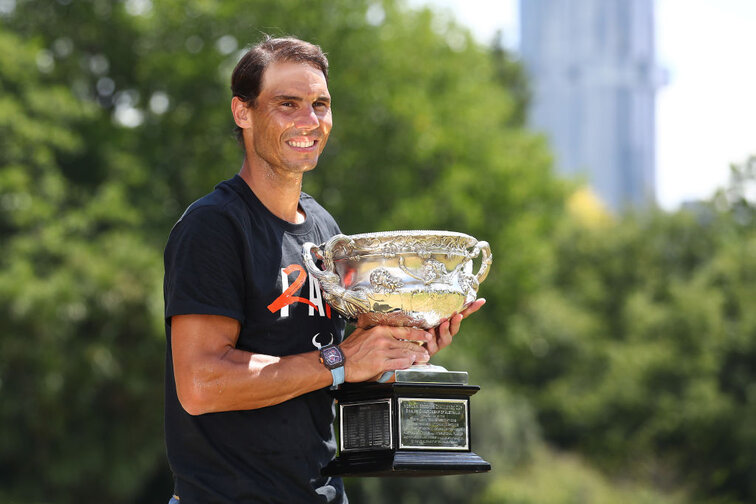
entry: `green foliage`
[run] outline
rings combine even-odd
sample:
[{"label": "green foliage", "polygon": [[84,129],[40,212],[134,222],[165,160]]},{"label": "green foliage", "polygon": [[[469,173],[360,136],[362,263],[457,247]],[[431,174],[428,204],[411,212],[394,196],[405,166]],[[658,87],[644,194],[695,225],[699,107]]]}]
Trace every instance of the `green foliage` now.
[{"label": "green foliage", "polygon": [[[105,182],[87,194],[65,174],[62,159],[80,154],[86,142],[77,129],[96,118],[96,110],[38,72],[40,48],[6,32],[0,32],[0,82],[4,91],[0,159],[0,317],[3,337],[0,341],[0,388],[4,399],[0,405],[0,418],[4,427],[0,439],[0,485],[12,496],[41,499],[63,492],[71,502],[87,501],[106,493],[134,494],[134,483],[153,471],[161,456],[160,413],[154,406],[161,401],[160,384],[162,344],[160,333],[160,254],[147,245],[138,228],[143,217],[126,202],[122,186],[116,181]],[[129,460],[121,464],[109,464],[110,460]],[[136,416],[143,422],[128,421]]]},{"label": "green foliage", "polygon": [[681,496],[670,496],[633,484],[608,481],[605,476],[585,463],[577,457],[541,448],[536,453],[532,461],[519,467],[513,473],[495,481],[477,502],[484,504],[625,504],[631,502],[639,504],[674,504],[682,501]]},{"label": "green foliage", "polygon": [[756,355],[756,325],[752,307],[756,294],[756,212],[744,195],[743,184],[756,182],[753,158],[742,169],[734,168],[734,185],[711,202],[669,215],[660,213],[626,216],[610,226],[592,229],[566,224],[557,238],[552,288],[541,290],[516,317],[509,356],[500,376],[535,401],[546,437],[563,448],[579,450],[613,472],[629,472],[637,477],[658,479],[666,488],[682,484],[697,489],[700,496],[716,496],[728,502],[750,502],[754,497],[753,475],[756,463],[751,451],[742,449],[754,443],[754,385],[756,378],[752,364]]},{"label": "green foliage", "polygon": [[521,126],[525,124],[527,110],[530,104],[532,96],[531,95],[530,85],[524,68],[519,61],[515,60],[510,52],[504,48],[503,34],[500,30],[495,33],[492,50],[493,62],[495,70],[495,75],[499,83],[509,91],[514,99],[514,108],[509,122],[514,126]]}]

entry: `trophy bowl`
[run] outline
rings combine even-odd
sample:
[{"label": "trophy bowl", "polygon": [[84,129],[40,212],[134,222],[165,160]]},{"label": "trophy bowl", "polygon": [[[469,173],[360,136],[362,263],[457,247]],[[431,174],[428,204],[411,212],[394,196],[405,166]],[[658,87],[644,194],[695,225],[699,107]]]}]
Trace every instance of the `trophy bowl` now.
[{"label": "trophy bowl", "polygon": [[[489,244],[466,234],[446,231],[394,231],[351,235],[338,234],[320,246],[309,242],[302,245],[304,262],[310,274],[318,281],[329,304],[347,318],[356,319],[360,328],[381,325],[418,327],[428,329],[436,326],[446,319],[463,310],[476,299],[479,285],[487,276],[492,260]],[[481,261],[477,273],[473,273],[473,260],[480,255]],[[316,265],[313,255],[322,261],[322,269]]]}]

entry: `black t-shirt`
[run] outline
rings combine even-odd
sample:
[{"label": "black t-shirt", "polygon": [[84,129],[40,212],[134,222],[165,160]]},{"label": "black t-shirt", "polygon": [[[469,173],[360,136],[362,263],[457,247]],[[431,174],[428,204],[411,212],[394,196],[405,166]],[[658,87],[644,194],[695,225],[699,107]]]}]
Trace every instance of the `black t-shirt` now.
[{"label": "black t-shirt", "polygon": [[346,502],[341,479],[320,477],[320,469],[331,460],[336,450],[332,424],[335,408],[327,389],[318,390],[270,407],[190,416],[181,406],[177,398],[171,354],[170,316],[183,314],[210,314],[231,317],[242,323],[237,348],[255,353],[282,356],[312,351],[329,342],[342,342],[345,322],[324,301],[316,280],[307,273],[302,260],[302,243],[322,243],[339,232],[336,222],[313,198],[303,193],[299,203],[307,215],[304,224],[292,224],[276,217],[259,201],[245,182],[238,176],[217,185],[214,191],[191,205],[172,230],[165,251],[165,312],[167,337],[165,427],[168,459],[175,478],[175,491],[183,504],[270,502],[283,503]]}]

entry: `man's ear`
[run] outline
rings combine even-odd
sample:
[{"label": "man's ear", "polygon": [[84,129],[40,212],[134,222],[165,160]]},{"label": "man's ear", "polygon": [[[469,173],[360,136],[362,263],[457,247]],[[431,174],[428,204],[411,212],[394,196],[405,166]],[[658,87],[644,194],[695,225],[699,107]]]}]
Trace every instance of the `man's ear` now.
[{"label": "man's ear", "polygon": [[232,99],[231,104],[232,114],[236,125],[243,129],[250,128],[252,125],[251,116],[247,104],[238,97],[234,96]]}]

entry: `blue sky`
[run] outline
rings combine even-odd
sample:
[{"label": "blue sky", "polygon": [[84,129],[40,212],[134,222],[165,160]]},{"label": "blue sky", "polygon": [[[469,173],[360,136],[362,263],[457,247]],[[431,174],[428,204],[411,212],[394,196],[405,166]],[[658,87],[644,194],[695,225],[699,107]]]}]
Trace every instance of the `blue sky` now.
[{"label": "blue sky", "polygon": [[[730,163],[742,163],[750,155],[756,155],[756,37],[756,0],[655,0],[658,63],[668,72],[668,82],[657,94],[657,198],[662,208],[675,209],[684,201],[707,198],[727,182]],[[518,0],[407,0],[410,6],[429,5],[450,13],[461,23],[470,27],[481,42],[488,43],[497,29],[503,29],[506,45],[516,50],[519,38],[518,15]]]}]

